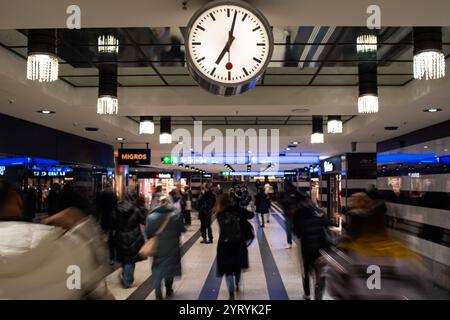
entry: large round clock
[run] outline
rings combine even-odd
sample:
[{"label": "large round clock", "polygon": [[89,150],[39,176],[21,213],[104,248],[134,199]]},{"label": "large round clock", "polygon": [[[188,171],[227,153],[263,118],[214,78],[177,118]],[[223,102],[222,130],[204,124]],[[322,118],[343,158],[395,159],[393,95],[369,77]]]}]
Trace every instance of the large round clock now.
[{"label": "large round clock", "polygon": [[210,2],[198,10],[190,20],[186,35],[185,44],[188,67],[195,81],[203,88],[215,94],[227,96],[240,94],[253,88],[260,77],[264,72],[270,60],[273,49],[273,37],[269,23],[261,12],[246,2],[235,0],[219,0]]}]

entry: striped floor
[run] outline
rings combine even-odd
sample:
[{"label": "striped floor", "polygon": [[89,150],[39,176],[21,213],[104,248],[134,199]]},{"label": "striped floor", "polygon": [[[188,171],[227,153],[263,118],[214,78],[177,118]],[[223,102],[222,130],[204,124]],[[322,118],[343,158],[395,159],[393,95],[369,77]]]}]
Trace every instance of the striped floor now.
[{"label": "striped floor", "polygon": [[[303,295],[301,273],[301,260],[298,253],[298,247],[294,244],[293,249],[285,249],[286,243],[286,234],[284,228],[284,219],[278,206],[274,205],[270,217],[270,223],[266,223],[265,228],[260,228],[259,221],[256,217],[251,221],[255,229],[257,237],[249,248],[249,255],[250,269],[242,275],[240,291],[235,298],[239,300],[300,300]],[[175,280],[173,299],[198,300],[224,300],[229,298],[224,278],[217,277],[215,264],[217,242],[208,245],[200,243],[199,221],[195,218],[192,225],[182,238],[182,258],[183,276]],[[150,260],[137,263],[135,274],[135,282],[132,288],[126,289],[122,288],[119,281],[120,268],[107,277],[107,282],[111,291],[117,299],[127,299],[134,300],[155,299],[155,297],[150,268]],[[214,234],[217,240],[219,231],[217,221],[212,224]]]}]

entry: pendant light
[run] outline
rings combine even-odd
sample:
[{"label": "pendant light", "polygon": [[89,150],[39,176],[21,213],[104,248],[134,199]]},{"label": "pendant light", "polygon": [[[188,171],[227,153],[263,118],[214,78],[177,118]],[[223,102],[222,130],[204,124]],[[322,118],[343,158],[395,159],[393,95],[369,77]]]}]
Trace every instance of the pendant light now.
[{"label": "pendant light", "polygon": [[312,123],[312,127],[311,144],[319,144],[324,143],[323,126],[323,118],[320,116],[313,116]]},{"label": "pendant light", "polygon": [[52,82],[58,80],[58,58],[56,52],[56,30],[40,29],[33,29],[28,31],[28,46],[27,69],[27,79],[42,82]]},{"label": "pendant light", "polygon": [[171,126],[171,118],[167,116],[165,116],[160,118],[160,144],[170,144],[172,143]]},{"label": "pendant light", "polygon": [[372,30],[365,28],[361,28],[363,29],[360,29],[356,38],[356,48],[357,54],[370,54],[375,53],[377,52],[378,40],[377,34],[376,30]]},{"label": "pendant light", "polygon": [[379,109],[378,93],[377,72],[377,64],[372,62],[373,63],[361,63],[358,65],[359,87],[358,110],[359,113],[377,113]]},{"label": "pendant light", "polygon": [[442,46],[442,27],[413,27],[414,49],[413,65],[414,67],[414,79],[439,79],[445,77],[445,58]]},{"label": "pendant light", "polygon": [[111,115],[118,113],[117,82],[117,64],[113,63],[107,64],[99,64],[99,85],[97,105],[97,113],[99,114],[106,115],[104,114]]},{"label": "pendant light", "polygon": [[343,124],[341,118],[341,116],[328,116],[327,123],[327,132],[335,134],[344,132],[343,131]]},{"label": "pendant light", "polygon": [[118,54],[119,50],[119,40],[115,37],[112,35],[100,35],[98,38],[98,52],[102,54],[106,54],[110,53],[114,54]]},{"label": "pendant light", "polygon": [[141,116],[140,118],[139,129],[139,133],[142,134],[154,134],[154,128],[155,130],[153,116]]}]

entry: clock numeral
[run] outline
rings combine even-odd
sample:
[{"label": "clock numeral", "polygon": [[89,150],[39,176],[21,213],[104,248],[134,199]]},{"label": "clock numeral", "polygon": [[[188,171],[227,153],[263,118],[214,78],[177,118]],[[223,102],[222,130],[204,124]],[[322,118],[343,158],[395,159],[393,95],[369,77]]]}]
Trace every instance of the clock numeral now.
[{"label": "clock numeral", "polygon": [[246,13],[242,19],[242,21],[245,21],[246,17],[247,19],[248,14]]},{"label": "clock numeral", "polygon": [[197,25],[197,28],[203,31],[205,31],[205,29],[199,25]]},{"label": "clock numeral", "polygon": [[192,42],[192,45],[201,45],[201,42]]},{"label": "clock numeral", "polygon": [[244,72],[247,77],[248,75],[248,73],[245,67],[242,68],[242,69]]},{"label": "clock numeral", "polygon": [[203,57],[199,59],[198,58],[197,63],[198,63],[204,60],[206,58],[204,57]]},{"label": "clock numeral", "polygon": [[258,43],[255,45],[260,46],[265,46],[265,43]]},{"label": "clock numeral", "polygon": [[210,73],[211,77],[213,75],[216,69],[215,66]]},{"label": "clock numeral", "polygon": [[257,57],[253,57],[253,60],[259,63],[263,62],[261,60],[256,58]]},{"label": "clock numeral", "polygon": [[216,20],[213,14],[214,13],[210,13],[210,15],[213,21],[215,21]]},{"label": "clock numeral", "polygon": [[228,80],[231,80],[231,71],[228,71]]},{"label": "clock numeral", "polygon": [[254,32],[260,29],[262,27],[259,26],[255,28],[252,30]]}]

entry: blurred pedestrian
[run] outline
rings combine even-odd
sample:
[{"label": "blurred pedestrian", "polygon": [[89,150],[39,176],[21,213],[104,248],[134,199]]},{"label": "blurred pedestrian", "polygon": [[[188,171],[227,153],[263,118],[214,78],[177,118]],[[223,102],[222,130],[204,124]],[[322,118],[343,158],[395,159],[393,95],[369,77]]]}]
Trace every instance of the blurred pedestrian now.
[{"label": "blurred pedestrian", "polygon": [[191,190],[187,185],[184,190],[184,192],[182,196],[182,212],[184,220],[185,225],[191,225],[191,220],[192,200],[192,194]]},{"label": "blurred pedestrian", "polygon": [[27,222],[32,222],[35,217],[36,213],[37,197],[37,193],[34,187],[32,186],[28,186],[24,196],[24,216]]},{"label": "blurred pedestrian", "polygon": [[109,251],[110,265],[114,264],[115,256],[114,238],[113,217],[114,213],[117,208],[117,197],[112,188],[109,184],[105,189],[105,190],[99,193],[95,199],[95,203],[97,218],[103,231],[107,237]]},{"label": "blurred pedestrian", "polygon": [[121,263],[122,267],[121,279],[121,283],[124,288],[130,288],[134,281],[134,277],[135,263],[140,260],[138,256],[138,253],[145,241],[144,237],[142,233],[141,225],[144,225],[146,216],[135,204],[131,199],[127,198],[117,204],[117,208],[114,214],[113,227],[115,232],[114,239],[114,245],[116,249],[117,260]]},{"label": "blurred pedestrian", "polygon": [[202,238],[201,243],[213,243],[213,235],[211,225],[212,215],[212,211],[215,204],[216,198],[212,191],[211,191],[209,183],[204,183],[202,187],[202,193],[197,203],[199,213],[199,217],[201,224],[201,234]]},{"label": "blurred pedestrian", "polygon": [[161,288],[162,281],[165,280],[166,297],[172,296],[173,292],[173,282],[175,276],[181,276],[181,256],[180,239],[181,233],[185,231],[182,217],[179,213],[175,212],[169,201],[168,197],[162,195],[159,199],[159,204],[147,218],[146,222],[145,231],[148,238],[158,235],[158,242],[155,256],[153,257],[152,270],[152,275],[155,289],[156,299],[160,300],[163,299]]},{"label": "blurred pedestrian", "polygon": [[[112,299],[113,297],[107,288],[105,278],[109,271],[107,253],[100,231],[95,219],[82,210],[85,205],[80,201],[81,196],[66,192],[65,205],[62,211],[45,220],[48,225],[23,222],[21,216],[23,206],[20,197],[10,184],[4,181],[0,181],[0,248],[1,256],[0,281],[1,285],[0,299],[87,299]],[[79,289],[75,290],[73,286],[77,286],[79,282]]]},{"label": "blurred pedestrian", "polygon": [[156,185],[155,191],[152,195],[150,207],[150,212],[154,210],[159,204],[160,203],[159,198],[164,195],[162,190],[162,186],[158,185],[157,187]]},{"label": "blurred pedestrian", "polygon": [[270,215],[270,200],[266,193],[265,193],[263,188],[260,188],[257,193],[255,197],[255,201],[256,213],[261,215],[261,227],[264,228],[265,226],[265,216],[267,213],[267,223],[271,222],[270,221],[269,219]]},{"label": "blurred pedestrian", "polygon": [[293,214],[297,207],[299,199],[299,193],[294,185],[288,180],[285,185],[285,189],[280,198],[280,203],[282,207],[286,223],[286,227],[287,243],[286,249],[292,249],[293,231]]},{"label": "blurred pedestrian", "polygon": [[60,204],[61,198],[61,188],[60,184],[56,183],[54,183],[51,188],[51,189],[47,198],[48,208],[48,215],[51,216],[56,213],[60,211],[61,207],[61,202]]},{"label": "blurred pedestrian", "polygon": [[235,292],[239,292],[239,287],[241,275],[241,271],[249,267],[248,255],[244,223],[247,223],[247,220],[254,218],[254,213],[247,210],[237,205],[233,205],[231,197],[227,194],[223,194],[218,197],[214,210],[217,215],[218,222],[220,227],[220,232],[217,250],[217,270],[220,277],[225,276],[230,300],[234,300],[235,296]]}]

